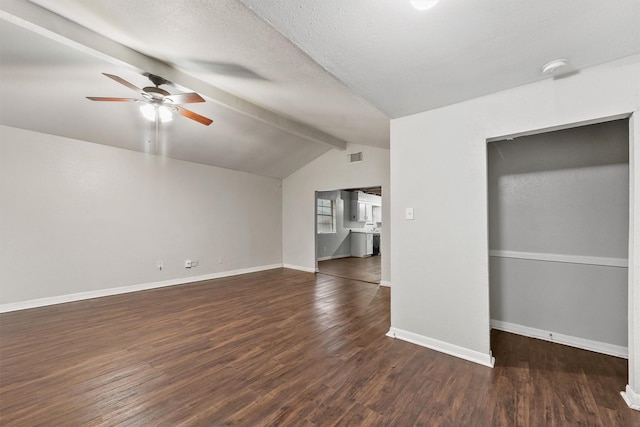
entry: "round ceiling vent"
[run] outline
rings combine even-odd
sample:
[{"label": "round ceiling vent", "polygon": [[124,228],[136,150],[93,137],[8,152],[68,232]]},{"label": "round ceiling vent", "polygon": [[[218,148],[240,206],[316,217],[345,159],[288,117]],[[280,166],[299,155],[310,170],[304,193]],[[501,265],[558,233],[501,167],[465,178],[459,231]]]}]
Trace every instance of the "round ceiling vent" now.
[{"label": "round ceiling vent", "polygon": [[547,63],[547,64],[543,65],[541,69],[544,74],[551,75],[556,75],[562,72],[562,70],[566,68],[569,62],[565,59],[557,59]]},{"label": "round ceiling vent", "polygon": [[437,0],[411,0],[411,3],[413,7],[417,10],[424,11],[429,9],[434,6],[439,1]]}]

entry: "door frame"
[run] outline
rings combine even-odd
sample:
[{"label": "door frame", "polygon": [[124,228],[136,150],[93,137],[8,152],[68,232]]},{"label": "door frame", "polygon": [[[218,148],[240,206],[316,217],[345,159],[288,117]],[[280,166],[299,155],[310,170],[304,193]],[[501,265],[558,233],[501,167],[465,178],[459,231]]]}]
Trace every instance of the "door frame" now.
[{"label": "door frame", "polygon": [[[640,411],[640,221],[636,224],[635,217],[640,214],[640,109],[615,115],[590,119],[585,121],[568,123],[546,128],[529,130],[512,134],[490,137],[486,139],[485,148],[485,160],[488,156],[488,143],[508,139],[538,134],[601,123],[622,119],[628,119],[629,131],[629,223],[628,258],[628,383],[621,395],[629,407]],[[489,209],[487,196],[487,238],[489,231],[488,215]],[[491,329],[490,322],[491,314],[489,310],[489,334]],[[488,248],[487,249],[487,272],[489,263]],[[488,180],[488,168],[486,176]]]}]

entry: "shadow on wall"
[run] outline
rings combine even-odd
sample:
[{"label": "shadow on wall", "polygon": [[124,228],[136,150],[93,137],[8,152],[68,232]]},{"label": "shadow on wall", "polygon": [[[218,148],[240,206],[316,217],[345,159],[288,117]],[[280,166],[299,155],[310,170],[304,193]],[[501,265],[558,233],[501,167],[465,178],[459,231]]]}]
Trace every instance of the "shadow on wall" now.
[{"label": "shadow on wall", "polygon": [[[496,174],[521,174],[557,170],[561,170],[599,166],[614,164],[628,164],[629,160],[628,137],[628,119],[596,124],[546,133],[521,137],[510,140],[496,141],[488,143],[488,154],[493,166],[489,173],[490,178],[497,178]],[[622,145],[619,141],[626,141]]]}]

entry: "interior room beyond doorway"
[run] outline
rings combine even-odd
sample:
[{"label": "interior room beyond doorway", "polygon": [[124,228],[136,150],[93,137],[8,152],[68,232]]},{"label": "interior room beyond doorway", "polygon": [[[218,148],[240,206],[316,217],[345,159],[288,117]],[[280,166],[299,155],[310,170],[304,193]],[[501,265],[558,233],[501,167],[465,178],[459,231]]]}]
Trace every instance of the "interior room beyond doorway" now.
[{"label": "interior room beyond doorway", "polygon": [[316,192],[316,250],[317,272],[324,274],[378,284],[381,279],[381,264],[380,237],[383,224],[382,217],[382,201],[381,186],[376,187],[356,188]]}]

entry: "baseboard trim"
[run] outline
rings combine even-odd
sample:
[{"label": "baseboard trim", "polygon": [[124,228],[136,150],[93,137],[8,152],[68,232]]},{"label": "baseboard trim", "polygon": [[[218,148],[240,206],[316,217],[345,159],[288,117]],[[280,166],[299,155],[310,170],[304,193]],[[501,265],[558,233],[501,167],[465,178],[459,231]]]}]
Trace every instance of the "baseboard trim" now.
[{"label": "baseboard trim", "polygon": [[283,264],[282,267],[311,273],[316,273],[318,269],[314,268],[304,267],[295,265],[287,264]]},{"label": "baseboard trim", "polygon": [[381,280],[379,284],[381,285],[379,286],[389,287],[389,288],[391,287],[391,283],[392,282],[388,281]]},{"label": "baseboard trim", "polygon": [[558,333],[520,325],[492,319],[490,323],[492,328],[525,336],[540,339],[551,342],[557,343],[604,354],[627,359],[628,357],[628,348],[626,347],[591,340],[578,337],[570,336]]},{"label": "baseboard trim", "polygon": [[108,296],[153,289],[215,279],[268,270],[282,268],[283,264],[273,264],[261,266],[201,275],[173,279],[162,281],[127,286],[117,287],[50,297],[35,299],[12,303],[0,304],[0,313],[4,313],[65,303]]},{"label": "baseboard trim", "polygon": [[494,367],[495,360],[491,354],[486,354],[482,353],[452,344],[424,336],[400,329],[391,327],[385,336],[399,339],[456,357],[492,368]]},{"label": "baseboard trim", "polygon": [[626,385],[625,391],[620,392],[622,397],[630,408],[636,410],[640,411],[640,394],[636,393],[631,389],[630,385]]},{"label": "baseboard trim", "polygon": [[344,258],[351,257],[351,254],[347,254],[343,255],[331,256],[324,257],[320,257],[316,260],[320,261],[324,261],[328,260],[339,259]]}]

